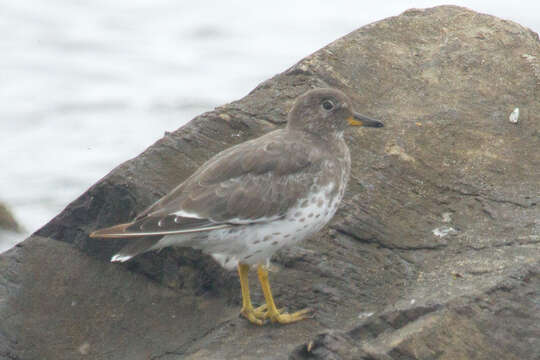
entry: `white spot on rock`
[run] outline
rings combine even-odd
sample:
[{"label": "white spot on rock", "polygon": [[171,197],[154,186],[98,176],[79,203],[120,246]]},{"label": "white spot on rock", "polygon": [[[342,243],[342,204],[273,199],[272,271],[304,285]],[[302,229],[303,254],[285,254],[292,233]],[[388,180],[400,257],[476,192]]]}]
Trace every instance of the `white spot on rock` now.
[{"label": "white spot on rock", "polygon": [[415,162],[415,159],[411,156],[405,152],[403,148],[399,146],[394,144],[394,145],[389,146],[385,149],[388,154],[391,155],[397,155],[401,160],[409,162]]},{"label": "white spot on rock", "polygon": [[228,114],[224,113],[222,113],[218,116],[222,119],[228,122],[232,119],[231,118]]},{"label": "white spot on rock", "polygon": [[88,342],[84,342],[83,344],[78,347],[78,352],[82,355],[88,355],[90,350],[90,344]]},{"label": "white spot on rock", "polygon": [[450,212],[446,212],[442,214],[442,221],[446,223],[451,222],[452,220],[452,213]]},{"label": "white spot on rock", "polygon": [[130,259],[131,259],[132,256],[126,255],[115,254],[111,259],[111,262],[124,262]]},{"label": "white spot on rock", "polygon": [[375,313],[373,312],[363,312],[358,315],[358,319],[362,319],[370,317]]},{"label": "white spot on rock", "polygon": [[308,66],[304,63],[301,63],[298,67],[299,70],[303,72],[307,72],[309,70]]},{"label": "white spot on rock", "polygon": [[519,115],[519,109],[517,106],[511,113],[509,117],[509,121],[512,123],[518,123]]},{"label": "white spot on rock", "polygon": [[433,229],[432,233],[436,236],[437,236],[441,238],[446,236],[450,234],[451,235],[453,235],[457,233],[457,229],[456,231],[454,228],[447,226],[444,226],[440,227]]}]

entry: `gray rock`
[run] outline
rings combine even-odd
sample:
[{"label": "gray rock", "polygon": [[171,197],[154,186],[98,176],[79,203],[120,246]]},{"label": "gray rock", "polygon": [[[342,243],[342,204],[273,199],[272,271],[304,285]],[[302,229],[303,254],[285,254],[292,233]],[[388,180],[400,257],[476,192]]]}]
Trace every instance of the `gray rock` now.
[{"label": "gray rock", "polygon": [[[202,115],[157,142],[138,157],[117,167],[33,236],[0,257],[0,359],[270,359],[290,357],[294,359],[534,359],[540,357],[539,227],[540,131],[540,42],[537,34],[517,24],[451,5],[412,11],[361,28],[304,59],[291,68],[258,86],[247,97]],[[356,109],[384,121],[386,127],[378,133],[360,130],[347,133],[354,165],[346,198],[329,228],[300,246],[278,253],[273,260],[281,270],[271,275],[277,303],[296,309],[308,306],[316,309],[315,318],[287,326],[256,327],[237,317],[240,295],[235,273],[222,272],[210,259],[191,249],[171,249],[144,255],[125,265],[110,264],[107,258],[123,245],[121,241],[91,241],[87,235],[93,229],[128,220],[188,176],[214,153],[282,125],[294,98],[311,87],[334,86],[350,94]],[[507,120],[509,112],[520,107],[520,121],[514,125]],[[253,285],[255,301],[260,302],[262,297]]]}]

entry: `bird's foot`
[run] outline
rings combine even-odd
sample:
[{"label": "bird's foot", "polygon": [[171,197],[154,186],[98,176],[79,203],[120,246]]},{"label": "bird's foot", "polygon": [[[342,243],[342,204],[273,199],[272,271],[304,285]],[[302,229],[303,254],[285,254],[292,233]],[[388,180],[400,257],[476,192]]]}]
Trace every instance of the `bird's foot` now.
[{"label": "bird's foot", "polygon": [[277,309],[274,311],[266,311],[266,315],[272,322],[276,322],[282,324],[287,324],[291,323],[312,317],[312,309],[308,308],[294,312],[290,314],[288,313],[282,313],[283,309]]},{"label": "bird's foot", "polygon": [[289,323],[308,318],[307,314],[311,312],[311,309],[306,309],[296,312],[292,314],[284,313],[285,308],[278,309],[274,312],[267,310],[268,306],[265,304],[255,308],[243,308],[240,313],[243,316],[251,322],[257,325],[263,325],[268,318],[273,322],[278,322],[284,324]]},{"label": "bird's foot", "polygon": [[241,315],[245,317],[247,319],[252,323],[258,325],[262,325],[264,324],[264,320],[268,318],[268,312],[266,311],[267,307],[266,303],[256,308],[250,307],[246,307],[241,309]]}]

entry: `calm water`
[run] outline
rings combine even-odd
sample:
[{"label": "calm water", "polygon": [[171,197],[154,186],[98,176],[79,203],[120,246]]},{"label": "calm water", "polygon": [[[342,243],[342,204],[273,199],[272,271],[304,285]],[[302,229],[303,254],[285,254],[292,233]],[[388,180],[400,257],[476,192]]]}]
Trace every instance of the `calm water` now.
[{"label": "calm water", "polygon": [[[367,6],[358,1],[274,1],[254,7],[252,1],[232,1],[124,0],[108,1],[46,0],[40,1],[20,0],[0,1],[0,161],[0,201],[6,202],[29,232],[36,230],[91,185],[120,163],[138,154],[168,131],[175,130],[198,114],[243,96],[260,82],[281,71],[335,39],[367,23],[398,14],[408,8],[434,6],[434,1],[387,1]],[[540,27],[540,2],[534,1],[511,4],[494,4],[488,1],[461,1],[467,7],[519,22],[537,31]],[[0,233],[0,252],[24,237]]]}]

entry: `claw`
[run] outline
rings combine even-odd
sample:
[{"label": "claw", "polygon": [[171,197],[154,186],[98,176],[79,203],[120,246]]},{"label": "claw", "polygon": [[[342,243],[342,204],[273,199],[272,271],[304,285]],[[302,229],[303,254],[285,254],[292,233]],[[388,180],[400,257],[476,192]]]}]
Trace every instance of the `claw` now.
[{"label": "claw", "polygon": [[267,309],[267,304],[264,304],[259,306],[254,309],[255,312],[265,312]]},{"label": "claw", "polygon": [[256,318],[262,320],[264,320],[268,318],[267,313],[267,306],[268,305],[264,304],[260,306],[254,309],[253,308],[253,313]]},{"label": "claw", "polygon": [[313,317],[312,314],[312,309],[308,308],[301,310],[297,311],[291,314],[287,313],[282,313],[279,311],[273,314],[269,314],[269,317],[272,322],[277,322],[281,324],[287,324]]},{"label": "claw", "polygon": [[[265,304],[253,309],[253,313],[256,318],[262,320],[270,319],[270,311],[267,310],[268,308],[267,304]],[[284,307],[279,309],[278,308],[278,313],[282,313],[284,312],[286,308]]]},{"label": "claw", "polygon": [[256,309],[251,308],[253,309],[242,309],[240,313],[245,318],[252,323],[260,326],[264,324],[264,318],[260,316],[262,315],[264,316],[264,314],[258,313],[257,314]]}]

